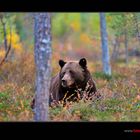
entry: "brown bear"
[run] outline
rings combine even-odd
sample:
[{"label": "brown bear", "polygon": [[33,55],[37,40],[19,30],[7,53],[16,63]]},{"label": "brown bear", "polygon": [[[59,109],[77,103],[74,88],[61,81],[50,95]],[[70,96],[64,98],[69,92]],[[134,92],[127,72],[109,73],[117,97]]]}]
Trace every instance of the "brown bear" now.
[{"label": "brown bear", "polygon": [[[64,101],[75,101],[80,98],[82,98],[85,94],[89,97],[93,95],[97,91],[95,83],[87,67],[87,60],[84,58],[82,58],[78,61],[70,61],[66,62],[63,60],[59,60],[59,64],[61,69],[59,73],[51,79],[50,90],[50,97],[49,104],[51,105],[52,102]],[[33,99],[32,109],[33,108],[35,99],[34,101]]]},{"label": "brown bear", "polygon": [[59,64],[61,68],[60,72],[54,77],[52,78],[50,88],[50,103],[53,101],[62,101],[60,100],[74,101],[80,98],[84,95],[84,93],[89,97],[91,96],[97,91],[95,83],[87,67],[87,62],[85,58],[83,58],[78,61],[70,61],[66,62],[62,60],[59,60]]}]

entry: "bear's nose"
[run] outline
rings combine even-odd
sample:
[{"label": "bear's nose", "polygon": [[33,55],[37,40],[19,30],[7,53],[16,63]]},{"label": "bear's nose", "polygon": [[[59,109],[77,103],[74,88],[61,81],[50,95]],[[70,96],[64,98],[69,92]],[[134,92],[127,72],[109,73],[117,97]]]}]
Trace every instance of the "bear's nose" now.
[{"label": "bear's nose", "polygon": [[66,80],[62,80],[63,85],[66,85]]},{"label": "bear's nose", "polygon": [[67,82],[65,81],[67,80],[62,80],[63,83]]}]

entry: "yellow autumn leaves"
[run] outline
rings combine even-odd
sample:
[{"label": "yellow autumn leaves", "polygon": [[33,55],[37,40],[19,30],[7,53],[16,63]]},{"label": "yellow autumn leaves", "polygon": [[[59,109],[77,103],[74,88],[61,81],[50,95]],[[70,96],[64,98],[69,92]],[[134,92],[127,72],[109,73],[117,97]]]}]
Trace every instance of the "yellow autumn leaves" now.
[{"label": "yellow autumn leaves", "polygon": [[89,36],[88,34],[84,33],[83,32],[80,36],[80,40],[84,43],[88,44],[92,44],[92,40]]},{"label": "yellow autumn leaves", "polygon": [[79,21],[73,21],[70,25],[71,28],[75,31],[79,31],[81,27],[81,26]]},{"label": "yellow autumn leaves", "polygon": [[[20,41],[20,37],[19,36],[16,32],[12,32],[12,33],[11,37],[10,36],[10,34],[7,35],[7,41],[9,46],[10,40],[10,38],[11,38],[11,47],[14,51],[14,52],[16,55],[20,55],[22,52],[23,51],[22,44]],[[4,49],[4,46],[0,51],[0,57],[4,57],[5,53],[6,53]]]},{"label": "yellow autumn leaves", "polygon": [[[22,44],[21,44],[19,35],[16,33],[12,33],[11,40],[11,42],[12,48],[18,51],[22,51]],[[10,35],[9,33],[7,37],[8,43],[10,43]]]}]

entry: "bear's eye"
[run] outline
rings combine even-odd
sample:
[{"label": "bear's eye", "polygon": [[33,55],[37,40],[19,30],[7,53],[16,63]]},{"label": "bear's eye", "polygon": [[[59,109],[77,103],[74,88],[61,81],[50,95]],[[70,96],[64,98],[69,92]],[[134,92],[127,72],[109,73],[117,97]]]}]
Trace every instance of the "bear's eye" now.
[{"label": "bear's eye", "polygon": [[67,72],[63,72],[63,76],[65,73]]},{"label": "bear's eye", "polygon": [[71,73],[69,74],[73,74],[74,72],[70,70],[69,72]]},{"label": "bear's eye", "polygon": [[63,77],[65,74],[65,72],[63,72],[61,76]]}]

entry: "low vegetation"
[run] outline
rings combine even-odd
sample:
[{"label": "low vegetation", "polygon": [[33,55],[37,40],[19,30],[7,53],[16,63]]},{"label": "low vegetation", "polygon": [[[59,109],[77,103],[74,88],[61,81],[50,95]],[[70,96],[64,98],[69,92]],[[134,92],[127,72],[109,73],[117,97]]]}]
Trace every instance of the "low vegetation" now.
[{"label": "low vegetation", "polygon": [[[50,114],[50,120],[53,121],[140,121],[140,91],[139,82],[137,81],[136,72],[139,69],[137,64],[134,65],[130,63],[126,69],[126,64],[122,65],[121,63],[117,63],[112,65],[114,71],[113,72],[112,76],[108,77],[101,72],[101,64],[97,64],[94,62],[89,60],[89,67],[92,67],[91,71],[98,88],[98,92],[102,95],[99,99],[90,100],[81,100],[77,103],[72,103],[74,102],[67,103],[64,108],[61,103],[57,106],[58,107],[54,106],[49,108]],[[0,121],[32,121],[34,113],[30,107],[31,102],[34,95],[34,84],[35,72],[33,55],[29,53],[26,53],[20,57],[19,61],[11,62],[7,62],[1,67],[0,72]],[[53,76],[58,69],[59,68],[53,70]],[[54,68],[57,66],[53,59]],[[95,72],[94,66],[96,66],[96,70]]]}]

